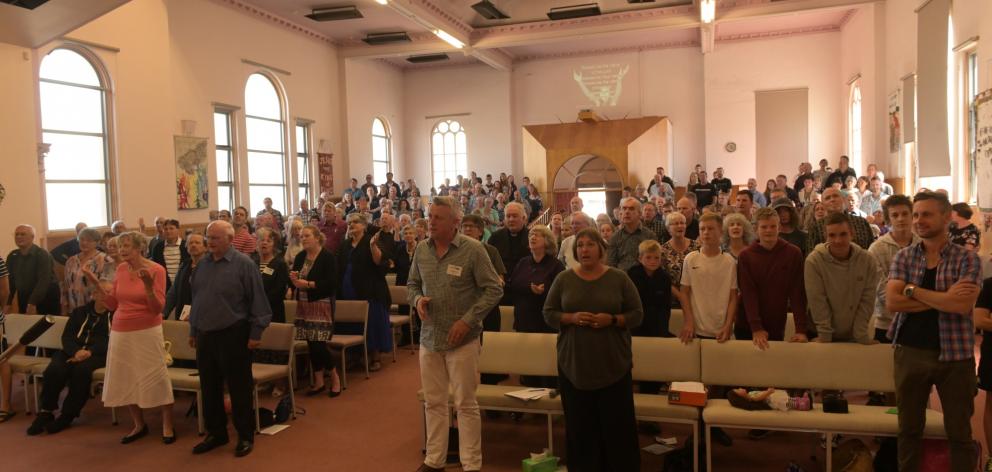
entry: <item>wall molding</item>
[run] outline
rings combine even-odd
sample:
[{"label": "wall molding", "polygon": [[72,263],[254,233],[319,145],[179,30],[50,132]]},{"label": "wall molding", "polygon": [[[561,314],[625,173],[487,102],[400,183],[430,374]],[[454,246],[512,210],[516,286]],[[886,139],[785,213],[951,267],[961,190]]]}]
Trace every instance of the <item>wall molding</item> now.
[{"label": "wall molding", "polygon": [[719,36],[715,39],[717,43],[727,43],[754,40],[775,39],[805,35],[838,32],[842,31],[840,25],[823,25],[819,26],[809,27],[772,31],[747,33]]},{"label": "wall molding", "polygon": [[470,36],[474,40],[499,35],[508,35],[540,31],[549,31],[564,30],[583,26],[619,24],[641,20],[647,20],[673,16],[695,15],[696,8],[692,6],[673,6],[611,13],[590,17],[554,21],[546,20],[505,25],[475,28]]},{"label": "wall molding", "polygon": [[514,64],[545,60],[551,60],[593,56],[635,52],[693,47],[700,47],[699,40],[687,40],[685,41],[676,41],[650,44],[591,50],[519,56],[514,59]]},{"label": "wall molding", "polygon": [[257,18],[258,18],[283,28],[309,37],[316,40],[332,45],[337,46],[337,42],[332,38],[314,30],[306,27],[286,18],[240,0],[212,0]]}]

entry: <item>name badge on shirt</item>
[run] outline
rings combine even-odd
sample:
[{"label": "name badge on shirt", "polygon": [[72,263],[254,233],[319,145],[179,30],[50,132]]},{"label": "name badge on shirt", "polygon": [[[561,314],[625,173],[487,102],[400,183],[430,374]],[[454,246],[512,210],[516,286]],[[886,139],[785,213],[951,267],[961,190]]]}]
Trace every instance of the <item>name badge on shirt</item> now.
[{"label": "name badge on shirt", "polygon": [[183,305],[180,314],[179,320],[182,321],[187,321],[190,315],[191,307],[190,305]]},{"label": "name badge on shirt", "polygon": [[265,275],[273,275],[275,270],[270,267],[260,268],[261,273]]},{"label": "name badge on shirt", "polygon": [[462,273],[463,269],[461,266],[454,265],[450,263],[447,267],[447,272],[446,270],[447,275],[455,276],[456,277],[460,277]]}]

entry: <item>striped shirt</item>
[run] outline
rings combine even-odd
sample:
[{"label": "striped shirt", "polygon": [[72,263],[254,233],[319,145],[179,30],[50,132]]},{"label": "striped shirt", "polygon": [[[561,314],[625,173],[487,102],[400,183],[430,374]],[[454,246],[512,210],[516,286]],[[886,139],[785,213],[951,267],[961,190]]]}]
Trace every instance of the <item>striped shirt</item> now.
[{"label": "striped shirt", "polygon": [[[939,361],[953,361],[971,359],[974,355],[974,328],[973,319],[970,313],[951,313],[940,311],[938,321],[940,345]],[[947,242],[941,250],[937,267],[936,292],[946,292],[954,284],[963,280],[981,285],[981,261],[975,253],[964,248]],[[899,251],[893,259],[889,273],[889,280],[901,280],[908,284],[921,285],[927,268],[926,251],[922,242],[917,242]],[[897,312],[893,323],[888,332],[889,337],[895,345],[899,331],[906,318],[906,312]]]},{"label": "striped shirt", "polygon": [[478,338],[482,330],[482,321],[497,305],[503,293],[499,278],[482,243],[458,233],[450,244],[446,253],[438,258],[433,238],[420,242],[415,250],[407,283],[409,304],[415,307],[418,300],[424,296],[430,297],[427,320],[423,321],[421,332],[421,346],[429,351],[436,352],[449,350],[459,347],[447,345],[448,331],[456,321],[462,320],[471,328],[462,341],[462,345]]},{"label": "striped shirt", "polygon": [[250,233],[246,227],[243,227],[239,230],[237,230],[231,245],[241,253],[250,254],[256,252],[256,238]]},{"label": "striped shirt", "polygon": [[163,241],[163,256],[165,263],[166,271],[170,281],[174,281],[180,265],[182,255],[181,250],[182,238],[178,238],[176,242],[171,244],[167,241]]},{"label": "striped shirt", "polygon": [[[9,274],[6,263],[2,257],[0,257],[0,279],[7,278],[9,279]],[[4,323],[4,310],[7,305],[7,300],[0,300],[0,324]]]}]

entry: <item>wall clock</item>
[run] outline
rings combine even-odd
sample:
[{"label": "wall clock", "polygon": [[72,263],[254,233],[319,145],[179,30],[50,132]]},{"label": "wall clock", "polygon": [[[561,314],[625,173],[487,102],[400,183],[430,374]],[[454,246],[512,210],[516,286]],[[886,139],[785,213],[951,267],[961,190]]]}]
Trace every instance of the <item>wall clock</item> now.
[{"label": "wall clock", "polygon": [[730,153],[732,153],[736,151],[737,147],[736,143],[732,142],[727,142],[725,145],[725,150]]}]

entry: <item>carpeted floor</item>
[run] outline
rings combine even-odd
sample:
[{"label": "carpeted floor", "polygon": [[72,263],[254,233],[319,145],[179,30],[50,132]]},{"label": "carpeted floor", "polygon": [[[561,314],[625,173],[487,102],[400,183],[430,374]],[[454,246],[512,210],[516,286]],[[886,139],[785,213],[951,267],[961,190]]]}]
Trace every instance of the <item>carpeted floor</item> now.
[{"label": "carpeted floor", "polygon": [[[401,349],[395,365],[385,358],[384,368],[367,380],[362,369],[349,371],[350,387],[338,398],[298,396],[298,404],[308,412],[289,423],[292,427],[274,436],[258,436],[254,453],[243,459],[233,458],[233,444],[199,457],[189,452],[198,441],[195,418],[183,418],[193,397],[180,396],[175,407],[178,442],[164,446],[159,439],[161,421],[154,415],[148,415],[152,434],[132,444],[119,445],[119,438],[129,432],[132,424],[123,410],[120,425],[111,426],[110,411],[91,399],[75,426],[53,437],[27,437],[24,432],[34,418],[24,414],[20,378],[15,376],[14,400],[18,415],[0,427],[0,471],[73,470],[169,470],[173,471],[282,470],[382,471],[413,472],[422,461],[422,435],[421,410],[415,396],[420,384],[416,357]],[[793,461],[809,472],[824,470],[824,453],[817,434],[775,433],[761,441],[748,440],[745,431],[728,431],[735,440],[733,447],[714,446],[714,469],[721,471],[782,471]],[[546,444],[544,417],[526,417],[518,423],[505,416],[496,420],[484,419],[483,439],[484,471],[520,471],[522,459],[532,452],[539,452]],[[663,458],[642,452],[642,471],[661,471]],[[661,436],[689,437],[690,428],[679,425],[663,425]],[[555,421],[555,444],[558,455],[564,455],[564,429],[562,420]],[[980,414],[985,392],[976,397],[975,437],[982,437]],[[642,447],[653,443],[653,435],[641,434]],[[273,408],[275,401],[265,396],[266,407]],[[875,447],[870,438],[863,438],[870,447]],[[453,464],[449,471],[462,470]]]}]

